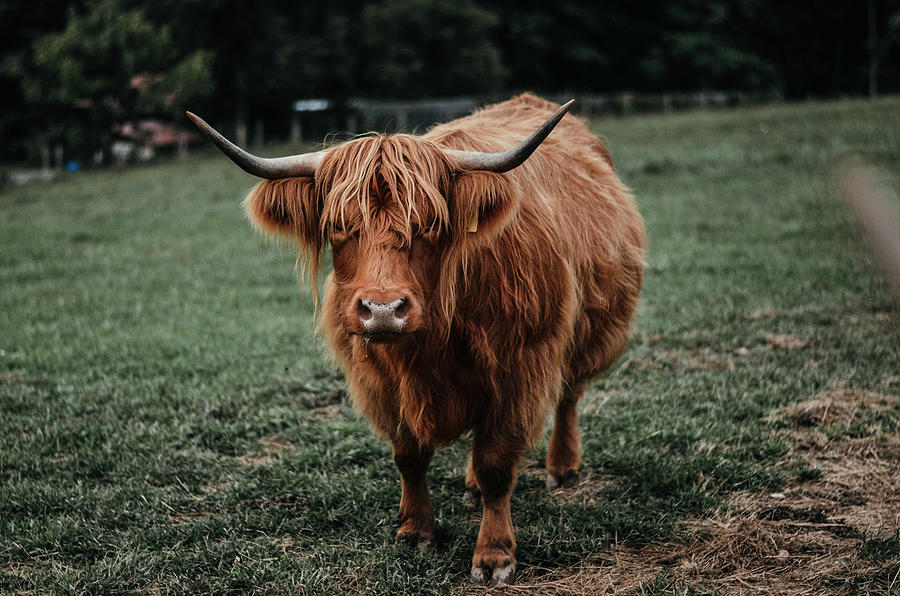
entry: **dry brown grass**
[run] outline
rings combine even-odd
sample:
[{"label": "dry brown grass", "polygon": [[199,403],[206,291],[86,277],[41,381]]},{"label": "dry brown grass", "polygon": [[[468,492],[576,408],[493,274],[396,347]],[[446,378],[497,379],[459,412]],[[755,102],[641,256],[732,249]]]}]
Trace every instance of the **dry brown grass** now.
[{"label": "dry brown grass", "polygon": [[[238,461],[247,466],[269,466],[276,462],[284,453],[289,453],[296,450],[296,446],[280,433],[265,436],[259,439],[259,444],[264,451],[255,450],[244,454],[238,457]],[[335,406],[329,406],[325,408],[318,408],[312,412],[318,412]]]},{"label": "dry brown grass", "polygon": [[881,412],[897,409],[899,400],[896,396],[884,395],[872,392],[847,389],[843,389],[819,394],[807,401],[780,410],[769,417],[770,422],[781,419],[800,427],[810,427],[819,425],[840,424],[848,425],[860,421],[867,412]]},{"label": "dry brown grass", "polygon": [[[727,594],[805,595],[873,593],[900,594],[900,559],[871,560],[864,557],[862,536],[889,538],[900,533],[900,436],[895,432],[874,431],[862,438],[825,434],[823,426],[858,424],[867,414],[897,410],[900,400],[895,396],[848,390],[820,394],[806,402],[777,411],[770,419],[789,423],[786,433],[794,447],[782,466],[796,466],[799,462],[822,471],[817,479],[799,482],[773,494],[742,492],[732,495],[727,506],[710,517],[690,520],[682,539],[673,543],[619,546],[613,552],[599,554],[577,567],[547,573],[540,569],[524,569],[516,585],[505,589],[510,594],[586,594],[653,593],[654,580],[662,579],[662,585],[687,587]],[[559,498],[587,502],[609,478],[585,476],[582,485],[557,491]],[[858,580],[878,576],[881,583],[868,583]]]},{"label": "dry brown grass", "polygon": [[651,358],[631,358],[622,365],[636,371],[642,371],[650,369],[661,369],[668,368],[703,371],[726,371],[735,369],[734,359],[709,349],[674,349],[672,350],[661,350]]},{"label": "dry brown grass", "polygon": [[810,340],[792,335],[776,334],[767,334],[766,338],[772,348],[777,349],[796,350],[805,348],[810,345]]},{"label": "dry brown grass", "polygon": [[5,373],[0,374],[0,382],[22,380],[24,377],[20,370],[13,370]]}]

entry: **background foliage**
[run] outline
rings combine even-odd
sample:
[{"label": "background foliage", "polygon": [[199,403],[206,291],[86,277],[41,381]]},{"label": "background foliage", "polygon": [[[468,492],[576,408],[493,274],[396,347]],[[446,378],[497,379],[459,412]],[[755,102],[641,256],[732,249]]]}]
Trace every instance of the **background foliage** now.
[{"label": "background foliage", "polygon": [[[895,43],[900,25],[900,0],[837,0],[782,2],[771,0],[649,0],[645,2],[578,0],[551,3],[534,0],[395,0],[324,2],[209,0],[33,0],[0,0],[0,84],[12,92],[0,94],[0,134],[3,138],[2,157],[20,158],[63,126],[102,138],[89,140],[88,146],[102,142],[109,121],[179,111],[186,103],[217,121],[246,122],[249,115],[267,120],[283,131],[291,101],[305,97],[328,97],[341,106],[350,98],[413,98],[475,94],[489,100],[520,90],[557,93],[735,90],[768,97],[803,98],[900,90],[900,46]],[[164,79],[167,95],[178,97],[167,105],[158,96],[134,103],[128,81],[135,75],[169,73],[174,68],[183,75]],[[92,99],[94,107],[77,117],[73,114],[72,99]],[[113,98],[119,105],[118,114],[110,114],[102,98]]]},{"label": "background foliage", "polygon": [[185,54],[173,45],[169,28],[150,23],[138,9],[123,10],[115,0],[101,0],[83,15],[71,10],[63,31],[42,36],[35,40],[27,57],[19,55],[6,61],[8,72],[20,79],[22,98],[34,125],[37,141],[41,143],[60,143],[88,151],[109,145],[116,125],[139,114],[180,113],[182,103],[208,94],[212,87],[211,70],[212,54],[204,49]]}]

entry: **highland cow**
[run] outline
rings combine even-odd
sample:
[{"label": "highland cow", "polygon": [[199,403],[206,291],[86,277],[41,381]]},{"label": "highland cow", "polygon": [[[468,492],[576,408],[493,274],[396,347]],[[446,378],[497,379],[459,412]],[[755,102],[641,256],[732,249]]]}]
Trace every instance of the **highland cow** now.
[{"label": "highland cow", "polygon": [[642,281],[644,229],[633,198],[619,180],[606,147],[568,109],[526,94],[430,130],[424,135],[363,136],[319,152],[273,159],[258,158],[236,147],[194,115],[188,114],[241,168],[264,179],[249,194],[244,204],[251,220],[263,230],[294,239],[305,256],[314,286],[321,252],[331,245],[334,269],[327,277],[321,317],[322,327],[345,374],[354,404],[391,444],[402,482],[397,540],[426,546],[433,537],[434,517],[425,475],[434,450],[470,432],[472,445],[465,482],[468,497],[482,505],[483,514],[473,557],[472,580],[498,586],[515,580],[515,544],[509,506],[519,460],[541,433],[550,407],[556,414],[545,461],[550,488],[577,478],[581,464],[576,405],[589,381],[612,364],[625,348]]}]

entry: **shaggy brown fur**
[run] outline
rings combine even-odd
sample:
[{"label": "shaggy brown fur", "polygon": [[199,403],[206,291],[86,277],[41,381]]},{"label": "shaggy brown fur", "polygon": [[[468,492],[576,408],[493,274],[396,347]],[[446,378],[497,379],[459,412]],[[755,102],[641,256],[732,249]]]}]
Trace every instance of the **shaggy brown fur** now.
[{"label": "shaggy brown fur", "polygon": [[[442,148],[499,152],[515,145],[543,123],[558,106],[527,94],[435,128],[421,138],[403,135],[362,137],[330,149],[312,177],[261,182],[246,199],[248,214],[261,228],[295,238],[307,256],[313,281],[321,250],[331,242],[335,269],[327,278],[322,325],[348,381],[355,404],[393,447],[402,482],[398,540],[427,544],[433,533],[433,514],[424,475],[434,449],[471,431],[473,444],[466,484],[472,495],[480,495],[484,513],[473,560],[473,579],[498,584],[512,581],[515,547],[509,505],[519,458],[541,432],[548,408],[556,406],[556,421],[546,461],[551,486],[577,475],[581,460],[575,407],[586,383],[613,362],[623,350],[642,281],[644,226],[631,196],[616,177],[606,147],[577,119],[568,115],[524,164],[504,174],[477,172],[455,173]],[[406,320],[401,337],[393,342],[369,342],[359,315],[361,300],[384,303],[403,298]],[[467,231],[476,218],[477,232]]]}]

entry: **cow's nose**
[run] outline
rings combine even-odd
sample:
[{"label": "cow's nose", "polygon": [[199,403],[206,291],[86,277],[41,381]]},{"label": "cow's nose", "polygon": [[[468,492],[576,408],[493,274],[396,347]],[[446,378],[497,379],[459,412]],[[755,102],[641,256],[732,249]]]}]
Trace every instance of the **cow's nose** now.
[{"label": "cow's nose", "polygon": [[367,299],[360,299],[357,305],[357,312],[367,333],[400,333],[405,323],[409,309],[409,301],[402,297],[386,303],[375,302]]}]

